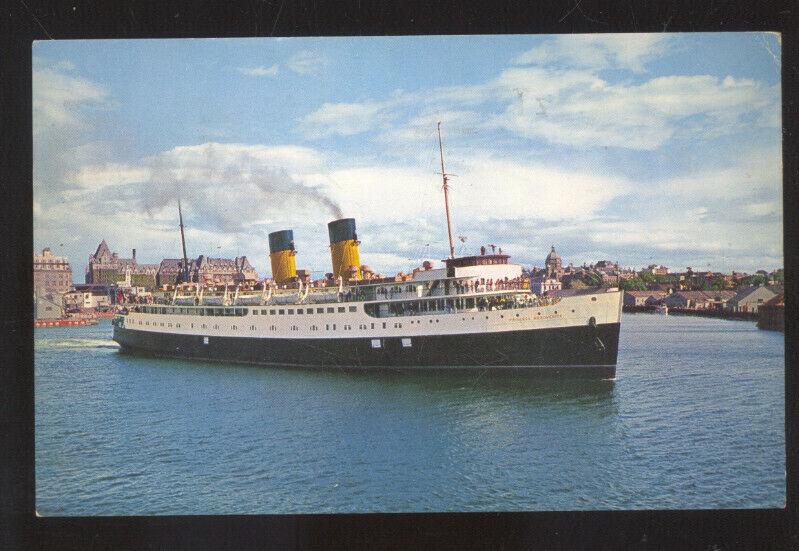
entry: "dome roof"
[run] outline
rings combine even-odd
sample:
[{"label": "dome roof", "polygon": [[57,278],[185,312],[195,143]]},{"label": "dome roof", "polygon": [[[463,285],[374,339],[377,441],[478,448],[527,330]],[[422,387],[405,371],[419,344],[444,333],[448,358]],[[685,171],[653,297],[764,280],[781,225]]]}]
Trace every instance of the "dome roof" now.
[{"label": "dome roof", "polygon": [[546,260],[548,261],[546,262],[557,260],[561,260],[561,257],[557,254],[553,245],[550,252],[547,256]]}]

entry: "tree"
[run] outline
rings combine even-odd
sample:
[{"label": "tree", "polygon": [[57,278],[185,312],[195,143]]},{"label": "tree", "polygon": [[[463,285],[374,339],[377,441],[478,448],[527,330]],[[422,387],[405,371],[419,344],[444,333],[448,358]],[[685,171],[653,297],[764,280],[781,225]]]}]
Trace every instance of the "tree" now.
[{"label": "tree", "polygon": [[717,276],[718,277],[714,277],[710,284],[711,289],[716,290],[724,290],[726,286],[726,283],[723,277]]},{"label": "tree", "polygon": [[742,279],[739,284],[744,286],[749,285],[757,286],[761,285],[765,285],[767,282],[767,276],[760,274],[756,274],[754,275],[748,276]]},{"label": "tree", "polygon": [[635,277],[621,281],[619,285],[621,289],[631,291],[646,291],[646,283],[639,278]]},{"label": "tree", "polygon": [[642,282],[643,281],[645,284],[648,283],[655,281],[655,275],[650,272],[642,270],[638,275],[638,276]]}]

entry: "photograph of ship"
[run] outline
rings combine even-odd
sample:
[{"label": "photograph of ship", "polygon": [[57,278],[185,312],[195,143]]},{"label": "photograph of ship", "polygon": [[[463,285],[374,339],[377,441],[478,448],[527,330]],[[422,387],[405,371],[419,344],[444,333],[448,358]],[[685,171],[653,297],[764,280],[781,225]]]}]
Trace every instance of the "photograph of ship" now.
[{"label": "photograph of ship", "polygon": [[33,43],[34,273],[37,512],[43,516],[650,509],[732,509],[785,506],[783,209],[779,35],[771,33],[53,41]]}]

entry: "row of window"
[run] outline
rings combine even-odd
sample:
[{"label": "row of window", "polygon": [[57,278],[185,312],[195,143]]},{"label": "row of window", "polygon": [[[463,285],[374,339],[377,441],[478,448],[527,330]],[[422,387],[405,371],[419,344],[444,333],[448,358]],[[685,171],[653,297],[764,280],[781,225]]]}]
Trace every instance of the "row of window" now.
[{"label": "row of window", "polygon": [[[305,314],[314,314],[314,308],[289,308],[285,309],[260,309],[260,315],[294,315],[296,309],[296,314],[300,315]],[[357,312],[357,306],[351,306],[347,307],[341,306],[336,307],[319,307],[315,308],[315,314],[332,313],[345,313],[346,311],[353,312]],[[253,309],[253,315],[259,315],[259,309]]]},{"label": "row of window", "polygon": [[523,295],[510,293],[482,297],[425,299],[379,303],[366,304],[364,308],[367,315],[374,317],[384,317],[411,316],[428,313],[453,313],[467,311],[503,310],[548,305],[555,302],[547,299],[542,300]]},{"label": "row of window", "polygon": [[[132,311],[144,313],[158,314],[214,316],[245,316],[249,314],[249,308],[233,307],[202,307],[180,306],[143,305],[132,307]],[[284,308],[252,309],[252,315],[291,315],[314,314],[356,312],[357,306],[337,306],[339,307],[293,308]]]}]

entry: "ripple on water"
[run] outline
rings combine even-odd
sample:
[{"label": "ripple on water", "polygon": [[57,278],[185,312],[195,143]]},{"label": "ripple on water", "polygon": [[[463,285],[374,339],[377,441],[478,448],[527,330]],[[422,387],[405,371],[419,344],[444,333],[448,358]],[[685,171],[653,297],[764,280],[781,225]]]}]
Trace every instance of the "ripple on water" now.
[{"label": "ripple on water", "polygon": [[36,457],[37,510],[43,515],[293,513],[301,512],[454,511],[754,507],[780,507],[785,501],[783,346],[781,336],[759,332],[749,323],[707,319],[636,315],[624,317],[616,382],[493,380],[486,377],[349,374],[269,369],[122,356],[109,338],[110,324],[35,332]]}]

